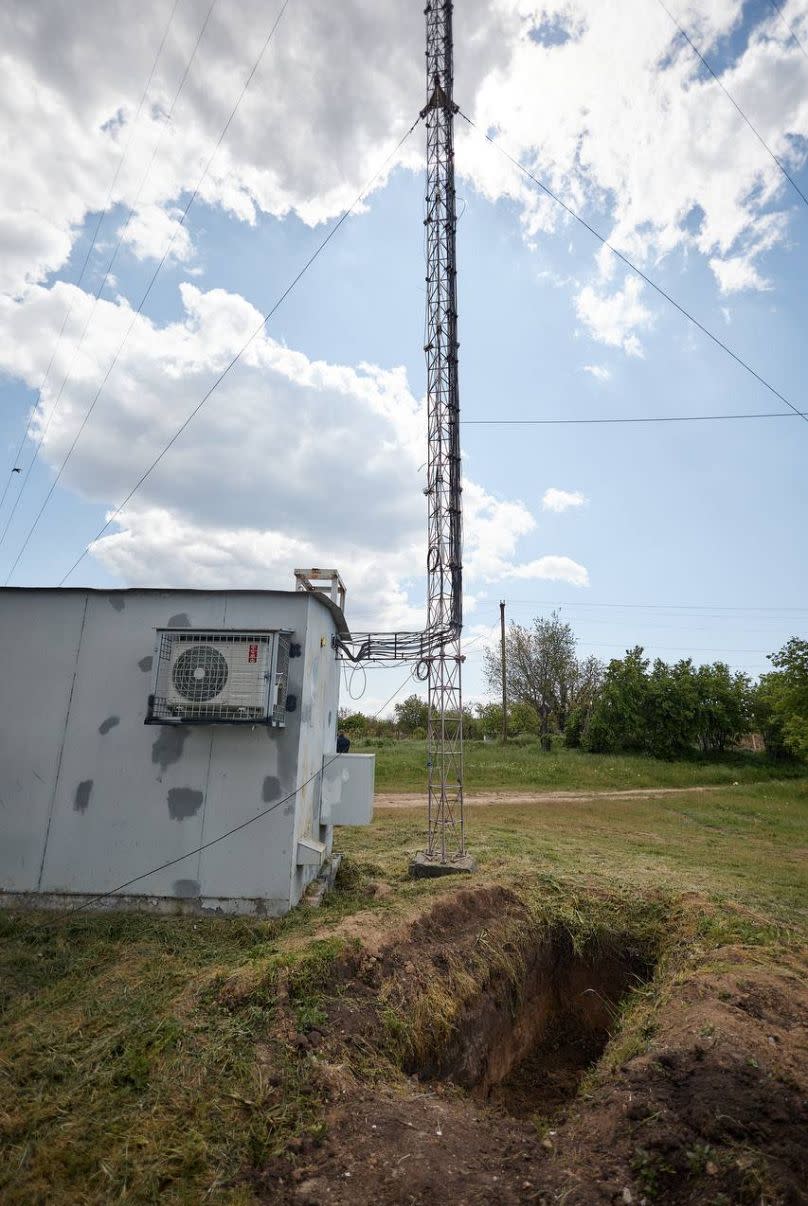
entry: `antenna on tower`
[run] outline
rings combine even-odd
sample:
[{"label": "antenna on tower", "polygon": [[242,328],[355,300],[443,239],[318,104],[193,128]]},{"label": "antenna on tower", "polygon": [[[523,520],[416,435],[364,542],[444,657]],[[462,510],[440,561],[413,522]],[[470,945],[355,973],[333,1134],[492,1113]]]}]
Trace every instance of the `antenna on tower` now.
[{"label": "antenna on tower", "polygon": [[427,340],[426,344],[428,443],[427,476],[428,509],[427,588],[427,632],[444,634],[423,660],[428,689],[428,847],[412,861],[411,873],[422,876],[473,870],[474,864],[466,853],[463,774],[462,651],[462,489],[460,456],[456,268],[456,206],[454,168],[454,116],[458,109],[453,100],[453,41],[451,0],[431,0],[426,5],[426,105],[421,113],[427,132],[426,209],[427,260],[426,289]]}]

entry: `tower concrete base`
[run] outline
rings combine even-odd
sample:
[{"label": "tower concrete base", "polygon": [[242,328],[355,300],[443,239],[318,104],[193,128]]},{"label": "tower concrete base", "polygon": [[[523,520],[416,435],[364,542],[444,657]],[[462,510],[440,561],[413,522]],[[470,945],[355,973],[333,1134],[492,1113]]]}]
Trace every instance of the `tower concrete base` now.
[{"label": "tower concrete base", "polygon": [[432,878],[455,874],[470,874],[477,870],[477,864],[471,855],[467,854],[450,858],[443,862],[437,857],[429,857],[426,852],[418,852],[409,863],[409,874],[411,878]]}]

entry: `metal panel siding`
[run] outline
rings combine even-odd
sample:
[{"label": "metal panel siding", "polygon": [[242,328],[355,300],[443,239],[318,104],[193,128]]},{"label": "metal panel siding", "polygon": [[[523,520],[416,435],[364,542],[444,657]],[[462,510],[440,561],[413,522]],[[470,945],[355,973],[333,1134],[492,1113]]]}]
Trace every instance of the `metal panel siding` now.
[{"label": "metal panel siding", "polygon": [[[258,727],[246,730],[215,726],[205,825],[205,841],[279,802],[276,808],[237,835],[201,853],[198,878],[207,897],[234,895],[234,884],[240,885],[239,894],[285,900],[288,909],[290,902],[290,869],[294,861],[294,815],[297,802],[294,792],[299,782],[298,751],[300,736],[304,657],[290,659],[288,693],[297,696],[298,708],[287,714],[285,728]],[[306,648],[307,599],[300,595],[272,601],[272,626],[293,630],[292,640]],[[225,626],[240,629],[257,623],[253,600],[240,596],[229,596]]]},{"label": "metal panel siding", "polygon": [[[200,844],[202,832],[212,732],[206,727],[176,729],[144,725],[151,676],[137,664],[154,651],[154,628],[179,615],[196,627],[222,625],[224,610],[222,598],[193,598],[172,592],[157,596],[89,596],[87,616],[48,851],[45,860],[42,890],[53,892],[105,891]],[[177,882],[194,880],[196,858],[188,859],[136,883],[131,892],[173,896]],[[85,802],[76,799],[81,783],[92,783]],[[119,722],[102,735],[100,726],[114,716]],[[122,611],[111,604],[124,602]]]},{"label": "metal panel siding", "polygon": [[61,752],[85,606],[84,596],[74,596],[59,607],[51,595],[39,595],[23,601],[0,591],[0,888],[12,891],[33,891],[37,886]]},{"label": "metal panel siding", "polygon": [[[2,656],[12,671],[0,677],[0,750],[0,890],[35,890],[51,798],[53,810],[41,884],[42,892],[101,893],[254,817],[274,801],[292,797],[263,818],[221,842],[131,886],[126,892],[156,897],[197,898],[228,910],[282,912],[298,899],[303,883],[294,866],[298,834],[319,838],[319,780],[296,794],[295,788],[322,765],[324,736],[336,724],[337,663],[330,643],[335,626],[331,612],[304,594],[32,591],[0,592]],[[289,693],[297,696],[297,710],[288,714],[286,728],[207,726],[145,726],[156,627],[288,628],[304,654],[290,661]],[[80,649],[77,644],[86,603],[86,619]]]},{"label": "metal panel siding", "polygon": [[[326,853],[331,853],[332,827],[320,824],[321,781],[323,758],[331,756],[335,751],[340,669],[332,643],[335,627],[332,617],[311,595],[306,595],[308,614],[303,673],[304,684],[301,700],[301,732],[299,744],[299,782],[306,785],[300,793],[295,819],[295,842],[308,838],[324,842]],[[316,876],[318,868],[312,865],[291,868],[291,897],[294,902],[299,900],[308,882]]]}]

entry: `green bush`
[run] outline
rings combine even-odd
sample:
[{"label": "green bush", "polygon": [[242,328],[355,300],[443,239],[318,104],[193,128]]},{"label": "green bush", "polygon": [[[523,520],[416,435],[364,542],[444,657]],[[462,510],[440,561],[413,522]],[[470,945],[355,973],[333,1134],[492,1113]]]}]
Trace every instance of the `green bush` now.
[{"label": "green bush", "polygon": [[570,745],[577,739],[582,747],[594,753],[638,752],[665,759],[686,757],[697,749],[706,754],[721,753],[749,730],[752,716],[752,688],[748,676],[730,671],[729,667],[720,662],[696,668],[688,658],[670,666],[657,658],[650,669],[641,647],[635,647],[622,659],[615,659],[609,664],[602,687],[582,732],[577,732],[573,723]]}]

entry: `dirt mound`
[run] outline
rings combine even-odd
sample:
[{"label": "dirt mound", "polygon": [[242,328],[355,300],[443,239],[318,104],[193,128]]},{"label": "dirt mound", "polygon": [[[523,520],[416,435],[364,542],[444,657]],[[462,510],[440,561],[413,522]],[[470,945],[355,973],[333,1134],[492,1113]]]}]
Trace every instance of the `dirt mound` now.
[{"label": "dirt mound", "polygon": [[[611,1202],[796,1204],[807,1201],[808,991],[799,966],[774,968],[756,964],[754,950],[727,948],[713,954],[710,967],[670,959],[649,990],[642,987],[654,970],[654,955],[628,932],[575,941],[564,927],[544,925],[515,894],[499,887],[451,891],[376,956],[355,955],[346,990],[332,1000],[314,1051],[302,1049],[329,1105],[325,1141],[305,1140],[287,1157],[256,1173],[254,1184],[265,1201],[285,1203],[471,1203],[562,1202],[572,1206]],[[587,1072],[586,1093],[575,1095]]]},{"label": "dirt mound", "polygon": [[808,1201],[808,1163],[805,1140],[808,1131],[808,992],[804,981],[792,970],[775,971],[751,964],[749,951],[721,951],[722,972],[703,971],[670,995],[659,1013],[659,1028],[650,1050],[630,1060],[584,1104],[558,1139],[564,1166],[555,1160],[550,1179],[569,1204],[604,1201],[605,1190],[618,1191],[622,1182],[633,1186],[635,1197],[668,1202],[797,1203]]}]

